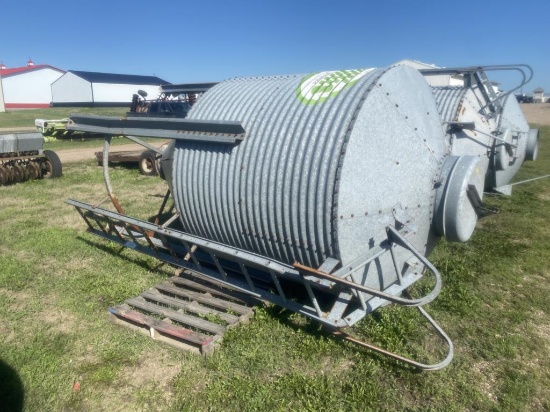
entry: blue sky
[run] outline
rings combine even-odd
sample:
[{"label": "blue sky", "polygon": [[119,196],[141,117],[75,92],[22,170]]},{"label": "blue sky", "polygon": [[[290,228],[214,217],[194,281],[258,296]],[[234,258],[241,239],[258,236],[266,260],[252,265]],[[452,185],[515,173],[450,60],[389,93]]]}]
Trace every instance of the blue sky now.
[{"label": "blue sky", "polygon": [[[538,86],[550,92],[550,0],[498,1],[464,1],[458,2],[425,0],[345,1],[304,0],[254,1],[232,0],[156,1],[98,0],[85,2],[60,0],[38,1],[5,1],[0,10],[0,59],[8,68],[23,66],[30,57],[36,64],[48,64],[66,70],[80,70],[157,76],[174,83],[217,81],[232,77],[304,73],[327,70],[385,66],[406,58],[448,67],[458,66],[524,63],[531,65],[535,71],[534,79],[522,91],[529,93]],[[492,75],[507,90],[520,80],[516,74]]]}]

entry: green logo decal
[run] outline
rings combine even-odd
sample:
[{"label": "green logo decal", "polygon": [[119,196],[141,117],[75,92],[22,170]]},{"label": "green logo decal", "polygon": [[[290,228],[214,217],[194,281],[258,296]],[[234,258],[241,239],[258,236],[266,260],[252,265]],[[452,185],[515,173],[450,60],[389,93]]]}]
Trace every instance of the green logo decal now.
[{"label": "green logo decal", "polygon": [[329,98],[337,95],[346,87],[350,87],[362,77],[366,74],[375,69],[363,69],[359,70],[353,70],[331,71],[316,73],[304,77],[296,91],[296,94],[299,101],[307,105],[314,105],[323,102]]}]

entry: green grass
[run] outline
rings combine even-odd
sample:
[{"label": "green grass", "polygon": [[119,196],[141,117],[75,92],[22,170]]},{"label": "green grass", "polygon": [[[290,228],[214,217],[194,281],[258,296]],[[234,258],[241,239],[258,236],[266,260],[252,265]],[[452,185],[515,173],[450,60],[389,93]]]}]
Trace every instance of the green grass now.
[{"label": "green grass", "polygon": [[129,109],[127,108],[77,108],[58,108],[38,109],[8,110],[4,113],[0,113],[0,128],[19,127],[24,127],[35,128],[34,120],[38,118],[49,120],[65,118],[69,117],[71,113],[90,114],[113,116],[123,116]]},{"label": "green grass", "polygon": [[[336,339],[322,331],[316,323],[274,306],[260,307],[251,323],[230,330],[214,355],[206,359],[177,351],[109,322],[107,308],[137,294],[171,275],[171,269],[149,258],[86,234],[84,221],[63,201],[69,197],[93,203],[105,196],[101,171],[93,162],[65,165],[63,178],[0,187],[0,389],[1,408],[15,410],[24,401],[24,411],[65,410],[154,411],[402,411],[544,411],[550,409],[550,288],[548,284],[550,253],[550,178],[515,187],[512,197],[490,197],[485,200],[501,212],[482,220],[471,241],[464,244],[441,242],[430,257],[445,277],[441,295],[426,308],[455,342],[455,358],[449,367],[437,372],[421,372]],[[362,320],[354,332],[399,353],[433,361],[442,355],[439,341],[414,310],[389,306]],[[147,217],[157,206],[165,189],[161,180],[140,176],[138,170],[118,167],[112,171],[113,186],[131,216]],[[541,129],[541,152],[537,162],[525,163],[516,180],[550,174],[550,126]],[[80,383],[80,391],[73,390],[74,382]]]},{"label": "green grass", "polygon": [[[69,117],[72,113],[89,114],[109,116],[123,116],[128,112],[128,108],[49,108],[47,109],[37,109],[9,110],[0,114],[0,129],[8,129],[11,127],[29,127],[31,130],[35,128],[34,122],[36,118],[51,119],[59,119]],[[78,148],[95,148],[103,146],[103,137],[80,139],[77,134],[68,139],[58,139],[52,142],[44,142],[44,149],[53,150],[60,150]],[[132,142],[126,138],[118,137],[114,137],[111,142],[112,146],[127,144]],[[159,143],[159,139],[143,138],[142,140],[146,142],[157,144]]]}]

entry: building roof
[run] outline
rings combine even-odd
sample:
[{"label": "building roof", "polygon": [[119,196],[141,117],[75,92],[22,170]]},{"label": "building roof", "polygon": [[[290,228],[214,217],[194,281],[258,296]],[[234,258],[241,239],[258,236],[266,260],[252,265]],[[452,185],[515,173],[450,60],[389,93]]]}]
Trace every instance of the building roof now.
[{"label": "building roof", "polygon": [[21,67],[13,68],[0,69],[0,75],[3,77],[9,77],[9,76],[33,71],[40,70],[47,68],[57,71],[61,73],[65,73],[65,71],[46,64],[37,64],[39,65],[34,65]]},{"label": "building roof", "polygon": [[70,70],[67,71],[83,79],[92,83],[122,84],[141,85],[157,85],[170,84],[170,83],[155,76],[128,75],[124,74],[118,74],[94,72],[81,71]]},{"label": "building roof", "polygon": [[545,91],[541,88],[539,87],[537,88],[532,92],[537,93],[542,93]]}]

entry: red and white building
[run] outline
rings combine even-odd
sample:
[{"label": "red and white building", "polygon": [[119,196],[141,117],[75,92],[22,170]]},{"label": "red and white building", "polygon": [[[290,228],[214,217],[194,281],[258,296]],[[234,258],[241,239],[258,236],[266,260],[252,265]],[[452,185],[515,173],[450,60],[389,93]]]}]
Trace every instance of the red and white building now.
[{"label": "red and white building", "polygon": [[4,103],[6,109],[23,108],[42,108],[49,107],[52,100],[51,84],[66,72],[46,64],[34,64],[30,59],[25,67],[7,68],[4,64],[0,64],[0,77],[2,84],[0,88],[3,90]]}]

